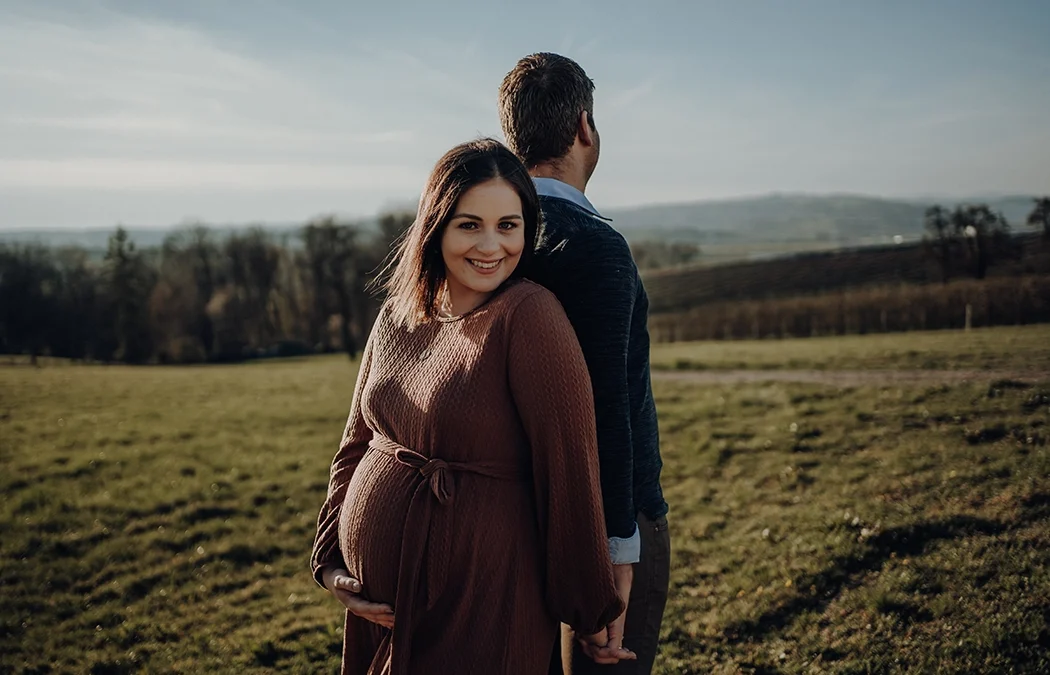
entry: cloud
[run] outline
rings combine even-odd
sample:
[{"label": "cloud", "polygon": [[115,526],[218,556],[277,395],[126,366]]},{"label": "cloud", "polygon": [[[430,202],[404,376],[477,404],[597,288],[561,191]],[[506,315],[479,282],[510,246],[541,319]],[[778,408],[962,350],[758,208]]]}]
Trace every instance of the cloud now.
[{"label": "cloud", "polygon": [[[434,64],[434,60],[422,57],[404,48],[393,48],[377,43],[366,43],[363,48],[373,64],[389,64],[398,75],[396,85],[403,89],[412,89],[419,95],[437,97],[445,104],[464,103],[473,110],[494,118],[496,109],[495,90],[496,85],[491,83],[486,87],[471,82],[467,72],[451,72]],[[480,50],[476,41],[469,41],[457,47],[457,57],[462,60],[468,60]],[[431,53],[440,53],[442,49],[447,49],[446,45],[435,44],[429,45]],[[440,114],[440,110],[430,109],[430,115]]]},{"label": "cloud", "polygon": [[[289,184],[301,184],[303,176],[314,176],[329,185],[349,178],[371,184],[372,166],[394,147],[403,147],[416,137],[413,128],[376,123],[376,114],[344,96],[333,93],[294,67],[262,61],[195,28],[107,12],[93,13],[89,21],[70,16],[31,17],[0,14],[0,88],[6,100],[0,118],[0,185],[90,185],[115,188],[143,184],[192,184],[195,170],[202,184],[273,186],[277,176],[288,176]],[[288,171],[278,169],[290,154],[299,157],[313,152],[323,166],[319,169],[297,166]],[[241,167],[240,177],[226,179],[216,175],[215,167]],[[244,163],[244,159],[261,160],[268,169]],[[95,176],[86,175],[85,166],[98,170]],[[11,167],[27,172],[19,177]]]},{"label": "cloud", "polygon": [[245,94],[267,86],[280,85],[281,75],[257,62],[215,44],[205,35],[189,28],[146,21],[129,17],[117,17],[104,24],[84,27],[34,19],[4,21],[0,26],[0,77],[26,91],[84,103],[124,103],[151,106],[176,99],[182,94]]},{"label": "cloud", "polygon": [[589,56],[595,53],[599,48],[602,42],[600,38],[594,37],[587,41],[575,50],[575,55],[582,57],[585,56]]},{"label": "cloud", "polygon": [[613,94],[609,102],[609,106],[614,109],[623,109],[653,92],[657,82],[658,77],[652,76],[638,84]]},{"label": "cloud", "polygon": [[256,190],[273,189],[290,190],[387,189],[396,184],[414,189],[421,180],[419,173],[409,168],[397,165],[371,165],[299,163],[262,163],[73,158],[57,160],[20,159],[0,159],[0,188],[115,189],[126,191],[165,189],[209,189]]},{"label": "cloud", "polygon": [[56,117],[0,117],[0,126],[8,125],[42,129],[105,132],[129,136],[163,134],[171,140],[191,138],[204,140],[216,138],[270,143],[325,146],[329,147],[333,144],[343,144],[349,146],[373,144],[402,143],[412,140],[415,135],[412,130],[395,130],[359,133],[343,132],[319,132],[303,128],[255,123],[241,124],[213,122],[204,122],[190,118],[170,117],[163,114],[151,115],[119,113],[104,115]]}]

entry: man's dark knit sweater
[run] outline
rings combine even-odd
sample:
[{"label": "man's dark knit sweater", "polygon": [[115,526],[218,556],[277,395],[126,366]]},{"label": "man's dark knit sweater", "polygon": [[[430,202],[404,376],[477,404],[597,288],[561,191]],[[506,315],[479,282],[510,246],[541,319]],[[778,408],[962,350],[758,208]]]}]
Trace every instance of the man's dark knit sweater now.
[{"label": "man's dark knit sweater", "polygon": [[544,234],[527,275],[553,292],[561,302],[575,330],[588,366],[594,390],[602,489],[607,531],[609,537],[630,538],[635,533],[638,511],[653,520],[666,514],[667,508],[659,481],[661,467],[656,411],[651,388],[647,322],[648,300],[627,242],[612,227],[573,202],[561,198],[541,195],[540,202],[544,220]]}]

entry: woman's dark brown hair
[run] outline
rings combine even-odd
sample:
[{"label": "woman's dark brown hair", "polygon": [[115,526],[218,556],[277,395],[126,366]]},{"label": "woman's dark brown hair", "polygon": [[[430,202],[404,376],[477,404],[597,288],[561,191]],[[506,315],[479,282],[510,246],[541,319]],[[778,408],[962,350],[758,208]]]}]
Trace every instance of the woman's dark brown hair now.
[{"label": "woman's dark brown hair", "polygon": [[524,223],[525,247],[511,278],[522,276],[529,264],[540,234],[538,198],[534,184],[522,162],[504,145],[493,139],[480,139],[458,145],[447,152],[436,164],[421,196],[416,219],[403,236],[390,263],[395,266],[384,284],[395,321],[414,326],[437,316],[439,295],[444,285],[446,273],[441,251],[442,235],[462,195],[476,185],[494,179],[503,179],[515,190],[521,200]]}]

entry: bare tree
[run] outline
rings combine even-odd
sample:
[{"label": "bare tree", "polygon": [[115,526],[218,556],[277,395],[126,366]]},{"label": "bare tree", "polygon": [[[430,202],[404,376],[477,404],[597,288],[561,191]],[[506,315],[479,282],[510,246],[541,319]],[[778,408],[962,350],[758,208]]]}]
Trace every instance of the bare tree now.
[{"label": "bare tree", "polygon": [[187,360],[205,360],[215,352],[215,333],[212,319],[206,310],[216,290],[223,282],[223,263],[220,250],[208,228],[199,223],[177,232],[166,239],[161,247],[159,265],[160,280],[151,300],[151,311],[158,326],[162,327],[162,343],[169,345],[174,352],[171,356],[177,360],[184,360],[179,354],[184,353]]},{"label": "bare tree", "polygon": [[963,242],[974,278],[984,280],[988,269],[995,259],[1007,254],[1012,250],[1009,224],[1001,213],[995,213],[985,204],[958,206],[950,217],[956,235]]},{"label": "bare tree", "polygon": [[38,356],[47,351],[50,324],[58,318],[56,310],[56,294],[59,284],[59,276],[49,249],[39,245],[30,244],[25,246],[0,247],[0,346],[15,353],[28,353],[32,364],[36,366]]},{"label": "bare tree", "polygon": [[696,243],[656,241],[635,241],[630,243],[632,254],[639,269],[646,270],[669,268],[685,265],[698,261],[702,255],[701,249]]},{"label": "bare tree", "polygon": [[359,242],[359,230],[350,224],[337,223],[334,217],[328,216],[307,224],[302,231],[306,263],[310,269],[315,307],[313,321],[311,325],[315,340],[320,342],[330,315],[339,315],[341,347],[353,359],[358,353],[358,341],[354,333],[354,319],[360,309],[357,305],[357,294],[352,291],[363,284],[365,270],[361,269],[357,250]]},{"label": "bare tree", "polygon": [[148,317],[148,300],[156,277],[122,227],[118,228],[110,238],[103,268],[117,346],[115,356],[119,360],[131,363],[145,362],[152,354],[152,348]]},{"label": "bare tree", "polygon": [[95,356],[100,338],[100,326],[97,318],[100,310],[99,271],[86,250],[74,247],[64,247],[54,251],[53,258],[58,286],[56,293],[61,320],[50,322],[51,335],[48,339],[52,355],[76,359],[84,359]]},{"label": "bare tree", "polygon": [[1050,240],[1050,197],[1034,198],[1034,208],[1027,218],[1027,224],[1034,227],[1042,227],[1043,231],[1044,239]]},{"label": "bare tree", "polygon": [[948,212],[939,205],[934,205],[926,210],[924,218],[927,232],[927,248],[936,261],[941,269],[942,281],[946,283],[950,277],[952,266],[953,252],[957,244],[957,238]]},{"label": "bare tree", "polygon": [[238,296],[240,309],[243,313],[240,322],[246,338],[246,343],[261,348],[275,340],[278,324],[277,307],[272,298],[278,279],[278,266],[280,262],[280,252],[267,233],[260,228],[253,228],[245,233],[230,235],[224,246],[228,277],[232,292]]},{"label": "bare tree", "polygon": [[415,220],[415,214],[411,212],[402,211],[400,212],[386,212],[379,216],[378,223],[380,234],[379,244],[388,250],[400,240],[401,236],[405,233]]}]

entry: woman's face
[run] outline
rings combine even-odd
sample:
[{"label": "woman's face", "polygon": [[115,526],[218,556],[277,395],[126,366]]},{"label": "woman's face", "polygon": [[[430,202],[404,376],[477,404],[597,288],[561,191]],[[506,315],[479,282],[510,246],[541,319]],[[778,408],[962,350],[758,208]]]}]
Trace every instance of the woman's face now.
[{"label": "woman's face", "polygon": [[462,195],[442,235],[441,248],[453,311],[457,314],[472,310],[486,300],[513,272],[519,263],[525,244],[525,229],[521,200],[512,186],[504,180],[497,178],[475,185]]}]

